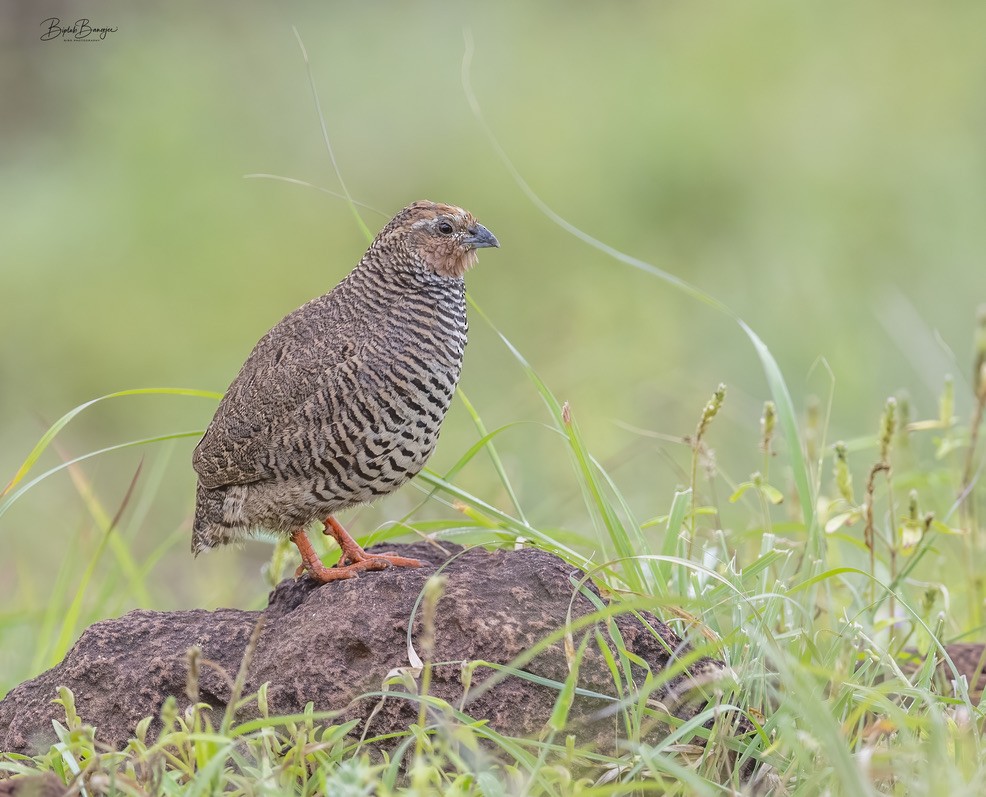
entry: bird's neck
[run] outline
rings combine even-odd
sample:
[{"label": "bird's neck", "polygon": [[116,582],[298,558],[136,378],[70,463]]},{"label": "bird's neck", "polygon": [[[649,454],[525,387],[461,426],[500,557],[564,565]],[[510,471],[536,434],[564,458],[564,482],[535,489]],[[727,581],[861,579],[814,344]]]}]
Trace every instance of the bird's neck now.
[{"label": "bird's neck", "polygon": [[387,295],[395,299],[404,296],[417,294],[439,299],[446,298],[451,299],[464,298],[465,292],[464,279],[460,277],[445,277],[432,272],[418,269],[385,267],[378,263],[364,258],[349,276],[355,290],[364,289]]}]

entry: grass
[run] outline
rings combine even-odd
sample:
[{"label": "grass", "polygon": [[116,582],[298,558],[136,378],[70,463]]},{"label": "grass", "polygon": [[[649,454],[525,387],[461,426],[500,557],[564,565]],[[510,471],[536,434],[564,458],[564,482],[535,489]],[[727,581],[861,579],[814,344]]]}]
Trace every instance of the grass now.
[{"label": "grass", "polygon": [[[61,691],[66,720],[57,727],[59,744],[35,759],[6,753],[0,767],[7,775],[49,772],[86,794],[460,794],[719,794],[744,787],[736,771],[744,762],[773,776],[790,794],[976,794],[985,772],[980,708],[963,680],[934,679],[943,644],[979,631],[982,581],[974,576],[982,565],[980,454],[971,450],[972,430],[953,417],[953,387],[944,385],[938,417],[911,419],[901,400],[889,399],[871,434],[817,449],[805,459],[824,544],[814,546],[798,501],[788,451],[776,452],[773,403],[749,423],[750,478],[739,481],[715,467],[716,414],[729,397],[721,386],[696,413],[696,429],[676,441],[687,481],[670,495],[653,497],[651,518],[638,518],[613,477],[591,456],[572,408],[558,401],[518,353],[518,359],[547,406],[548,422],[533,428],[554,438],[571,460],[572,477],[583,495],[585,524],[597,534],[532,525],[493,445],[518,430],[517,424],[489,431],[469,403],[479,438],[448,473],[424,473],[417,486],[458,512],[454,521],[416,523],[412,514],[394,527],[497,545],[525,540],[582,567],[612,600],[541,643],[564,642],[573,662],[569,681],[541,684],[557,692],[556,707],[539,740],[500,736],[480,719],[428,695],[429,631],[416,640],[418,663],[380,686],[379,696],[419,701],[420,720],[400,735],[393,758],[372,760],[357,726],[313,709],[294,717],[269,717],[263,689],[238,703],[258,707],[260,719],[239,722],[232,711],[216,727],[202,704],[180,714],[173,702],[164,706],[162,732],[151,739],[146,720],[123,752],[101,749],[97,732],[75,713],[72,694]],[[621,755],[574,747],[564,732],[582,653],[617,613],[653,609],[702,650],[726,659],[738,677],[713,706],[657,742],[641,730],[668,718],[648,698],[665,673],[635,683],[626,661],[610,660],[614,700],[629,744]],[[96,590],[89,575],[116,535],[112,519],[81,475],[73,483],[102,524],[104,537],[76,591],[53,594],[33,664],[46,666],[63,655],[82,602]],[[454,475],[484,453],[503,482],[508,510],[454,486]],[[0,513],[48,474],[81,467],[81,460],[60,465],[26,482],[65,419],[44,437],[4,494]],[[114,591],[137,591],[152,572],[117,541]],[[907,675],[896,663],[908,646],[932,653],[928,663]],[[819,413],[807,413],[796,438],[823,438]],[[494,670],[493,678],[520,677],[533,652]],[[986,399],[986,379],[980,363],[973,415]],[[421,597],[423,615],[434,628],[434,593]],[[734,738],[738,716],[753,724],[755,732]],[[127,513],[141,502],[140,487],[131,491]],[[161,446],[157,438],[132,444]],[[281,561],[271,578],[291,565]]]},{"label": "grass", "polygon": [[[162,711],[163,730],[152,738],[147,718],[124,751],[106,750],[66,689],[58,696],[66,719],[55,727],[60,742],[36,758],[0,753],[0,772],[17,776],[48,771],[79,794],[464,795],[719,795],[749,788],[738,773],[750,767],[789,794],[979,794],[986,771],[981,708],[947,658],[945,643],[982,634],[986,540],[982,526],[982,454],[976,446],[986,398],[986,317],[978,320],[971,417],[967,425],[956,419],[954,386],[945,383],[937,416],[915,419],[904,396],[893,397],[881,408],[860,408],[859,438],[828,445],[826,422],[833,398],[798,412],[776,360],[754,330],[719,301],[644,261],[627,256],[576,228],[548,207],[523,180],[484,122],[468,81],[468,45],[462,81],[475,114],[522,192],[548,217],[590,246],[733,318],[757,351],[768,387],[762,416],[747,419],[748,468],[741,474],[726,473],[716,462],[717,417],[729,395],[720,387],[696,413],[693,429],[657,432],[683,476],[673,490],[630,496],[590,450],[574,409],[557,398],[515,347],[500,335],[546,406],[544,422],[519,421],[490,430],[465,394],[459,397],[477,429],[477,441],[444,473],[426,471],[415,481],[424,499],[384,535],[407,531],[489,545],[534,544],[585,570],[610,601],[540,643],[562,642],[570,655],[571,675],[564,683],[540,682],[557,693],[555,709],[538,739],[512,738],[427,693],[435,582],[419,599],[429,625],[414,645],[416,662],[380,685],[375,698],[413,700],[420,706],[418,721],[393,739],[393,756],[371,759],[359,726],[311,707],[296,717],[271,717],[264,690],[243,697],[217,724],[201,703],[182,713],[169,701]],[[37,623],[34,646],[23,654],[33,672],[58,662],[82,626],[125,603],[146,606],[153,601],[145,586],[162,551],[184,540],[187,529],[157,529],[162,544],[141,560],[120,526],[146,514],[161,459],[152,459],[149,477],[134,475],[117,510],[108,510],[83,467],[117,449],[142,446],[159,453],[190,431],[131,441],[73,458],[32,477],[46,449],[89,402],[68,413],[40,440],[0,498],[0,514],[49,476],[66,471],[100,533],[98,545],[68,551],[64,562],[87,562],[77,582],[58,576]],[[614,685],[610,698],[628,742],[618,754],[575,746],[565,730],[583,651],[613,629],[612,616],[644,609],[655,611],[702,652],[724,659],[737,675],[708,708],[687,722],[674,721],[650,697],[668,672],[635,682],[625,650],[607,661]],[[545,435],[568,462],[583,507],[546,521],[543,506],[525,506],[500,453],[519,433]],[[462,469],[476,466],[486,456],[502,490],[499,497],[473,494],[455,483]],[[480,667],[494,670],[493,679],[520,677],[537,648],[507,665],[465,661],[464,678]],[[282,546],[276,546],[267,575],[275,583],[293,564]],[[929,655],[924,665],[908,673],[897,663],[911,646]],[[449,511],[439,520],[417,519],[424,501],[445,503]],[[125,391],[105,397],[130,401],[139,392],[204,397],[204,392],[172,390]],[[657,722],[669,722],[668,734],[656,739],[644,731]],[[0,633],[26,619],[0,614]],[[237,711],[252,706],[260,718],[240,722]],[[739,723],[749,723],[754,731],[737,736]],[[936,678],[938,661],[953,678]]]}]

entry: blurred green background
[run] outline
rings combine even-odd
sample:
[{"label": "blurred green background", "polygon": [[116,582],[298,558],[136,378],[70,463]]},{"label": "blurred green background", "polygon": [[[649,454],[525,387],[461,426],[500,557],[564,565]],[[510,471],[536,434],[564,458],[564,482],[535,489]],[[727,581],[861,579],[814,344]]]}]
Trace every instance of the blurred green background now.
[{"label": "blurred green background", "polygon": [[[733,321],[655,279],[606,257],[554,225],[522,194],[471,113],[460,79],[466,28],[475,41],[471,79],[486,120],[526,181],[562,217],[612,246],[661,267],[724,301],[755,328],[780,361],[797,404],[831,390],[823,359],[835,376],[830,438],[873,433],[884,397],[906,385],[918,415],[933,414],[943,376],[956,374],[959,414],[968,411],[966,382],[975,309],[986,297],[986,64],[986,5],[973,2],[915,6],[885,3],[335,3],[19,3],[2,0],[0,66],[0,482],[7,482],[49,423],[87,399],[130,387],[178,386],[223,391],[258,338],[288,311],[330,288],[355,264],[367,244],[344,202],[308,188],[243,176],[262,171],[337,190],[292,24],[304,39],[339,165],[353,196],[381,211],[363,213],[371,230],[414,199],[429,198],[470,208],[502,241],[468,277],[469,293],[576,415],[592,447],[644,518],[666,512],[688,450],[628,431],[627,425],[675,436],[688,434],[718,381],[730,386],[725,411],[710,440],[726,473],[740,481],[757,467],[757,423],[767,391],[755,352]],[[192,561],[187,549],[194,480],[189,461],[194,438],[89,460],[75,479],[61,472],[25,495],[0,520],[0,690],[34,672],[17,648],[35,648],[43,610],[55,590],[77,590],[102,536],[79,491],[90,487],[109,516],[116,514],[142,456],[142,473],[119,529],[138,562],[159,552],[138,601],[129,590],[113,602],[119,564],[108,551],[92,566],[91,583],[101,613],[123,611],[140,602],[161,609],[262,603],[269,543],[253,542]],[[520,426],[497,439],[509,473],[533,522],[591,533],[561,442],[535,426]],[[98,404],[71,424],[41,465],[132,439],[205,427],[216,405],[199,398],[135,397]],[[538,395],[494,331],[474,314],[462,386],[490,430],[510,422],[547,420]],[[41,42],[41,21],[49,15],[119,28],[99,43]],[[457,403],[431,466],[446,469],[478,438],[467,412]],[[421,494],[408,487],[379,506],[345,517],[359,536],[411,509]],[[510,507],[487,459],[479,456],[455,481],[505,510]],[[454,517],[454,510],[434,502],[416,517]],[[74,639],[86,619],[85,605],[65,633]]]}]

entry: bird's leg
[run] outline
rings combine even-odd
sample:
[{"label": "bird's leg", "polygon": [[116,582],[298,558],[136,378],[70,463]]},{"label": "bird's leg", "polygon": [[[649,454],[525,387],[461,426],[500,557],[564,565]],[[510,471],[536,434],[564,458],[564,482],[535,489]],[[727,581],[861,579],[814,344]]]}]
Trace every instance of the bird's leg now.
[{"label": "bird's leg", "polygon": [[292,533],[291,539],[298,548],[302,558],[302,564],[298,569],[296,577],[300,576],[306,569],[314,579],[323,583],[335,580],[354,577],[357,573],[347,568],[326,568],[317,555],[303,528]]},{"label": "bird's leg", "polygon": [[392,554],[367,554],[334,517],[330,516],[326,519],[324,533],[334,538],[341,548],[342,552],[339,564],[333,569],[348,570],[376,570],[383,569],[390,565],[401,567],[420,567],[423,563],[419,560],[397,556]]}]

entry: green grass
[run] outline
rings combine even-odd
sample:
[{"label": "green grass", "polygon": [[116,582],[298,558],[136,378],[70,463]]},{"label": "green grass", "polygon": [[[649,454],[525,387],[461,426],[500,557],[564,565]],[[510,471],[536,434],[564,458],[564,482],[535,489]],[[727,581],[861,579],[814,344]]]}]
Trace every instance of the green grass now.
[{"label": "green grass", "polygon": [[[428,632],[415,642],[419,663],[380,686],[378,698],[418,700],[421,719],[399,736],[393,759],[371,760],[358,726],[312,710],[295,717],[269,717],[263,690],[238,702],[259,707],[260,719],[239,722],[232,710],[216,727],[201,706],[180,715],[172,702],[164,707],[164,731],[151,739],[143,722],[126,751],[106,751],[64,690],[65,721],[57,729],[60,743],[36,759],[7,754],[0,758],[1,770],[15,775],[47,770],[96,794],[317,794],[722,794],[725,787],[740,788],[736,761],[769,770],[793,794],[977,794],[986,771],[979,706],[970,700],[964,681],[940,688],[930,664],[907,676],[894,663],[906,646],[941,655],[940,644],[980,631],[982,539],[980,520],[983,491],[976,482],[983,457],[969,449],[970,429],[953,416],[952,387],[944,386],[940,413],[934,418],[908,420],[900,402],[889,401],[880,420],[857,439],[801,452],[805,478],[794,479],[789,442],[823,438],[819,412],[808,413],[777,453],[769,409],[749,422],[750,477],[740,481],[714,467],[717,411],[728,399],[720,389],[705,409],[696,408],[696,427],[677,441],[683,473],[700,474],[671,494],[652,498],[647,519],[638,518],[618,484],[591,455],[572,409],[560,402],[514,349],[547,409],[547,422],[524,428],[554,439],[583,498],[584,531],[533,524],[520,502],[494,445],[518,429],[515,424],[490,431],[467,401],[479,438],[448,473],[423,473],[417,487],[454,510],[446,521],[415,522],[414,511],[393,528],[494,545],[524,539],[585,569],[612,599],[505,667],[477,661],[467,666],[493,669],[492,680],[527,676],[523,665],[544,645],[564,640],[572,658],[572,677],[565,683],[539,682],[558,693],[555,710],[539,739],[506,738],[465,711],[428,695]],[[564,733],[582,650],[598,643],[615,613],[652,609],[690,639],[699,651],[725,658],[738,677],[708,710],[686,723],[672,721],[668,737],[657,743],[641,730],[668,718],[648,697],[667,674],[657,673],[642,683],[630,680],[628,662],[610,658],[614,701],[631,747],[621,756],[574,747]],[[74,592],[55,589],[31,658],[34,671],[60,659],[81,622],[110,613],[121,592],[140,603],[156,557],[140,562],[114,530],[123,514],[139,510],[144,487],[134,487],[116,518],[109,515],[74,461],[33,477],[43,447],[78,412],[72,412],[43,437],[0,502],[0,514],[45,476],[66,469],[104,534]],[[506,509],[454,485],[455,475],[483,454],[501,478]],[[807,517],[796,494],[801,482],[818,485]],[[755,723],[756,732],[734,737],[738,716]],[[102,563],[102,588],[90,576],[109,549],[113,565]],[[421,610],[431,625],[434,596],[425,591]],[[272,579],[291,565],[278,550]],[[161,446],[156,438],[127,445]],[[986,400],[983,380],[975,406]]]}]

